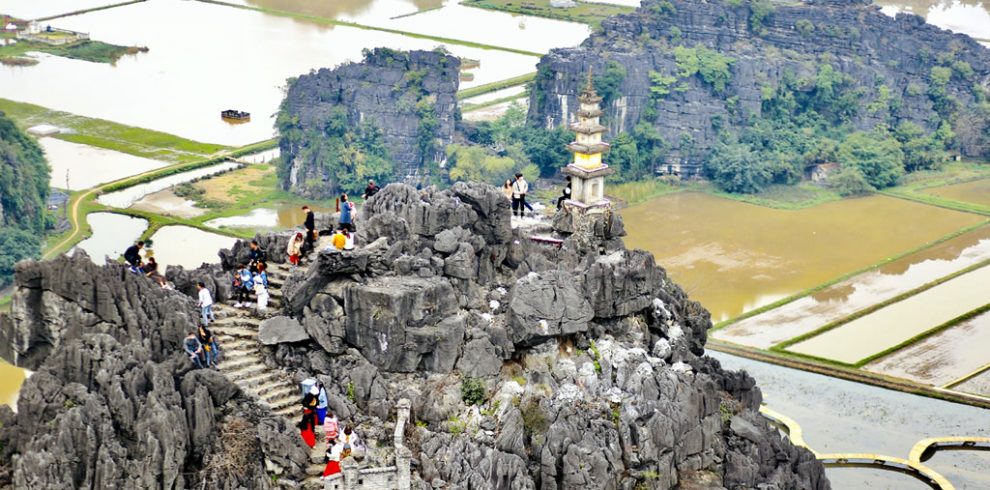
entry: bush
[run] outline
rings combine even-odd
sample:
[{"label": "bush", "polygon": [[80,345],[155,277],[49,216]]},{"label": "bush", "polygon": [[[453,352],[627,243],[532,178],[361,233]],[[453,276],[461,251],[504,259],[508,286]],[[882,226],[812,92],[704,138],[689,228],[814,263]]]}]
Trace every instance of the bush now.
[{"label": "bush", "polygon": [[36,259],[40,257],[41,240],[36,234],[15,228],[6,227],[0,229],[0,288],[4,287],[11,283],[13,277],[15,264],[21,260],[30,259]]},{"label": "bush", "polygon": [[483,384],[480,380],[472,378],[465,378],[462,382],[461,388],[462,400],[466,405],[479,405],[483,403],[485,399],[485,392]]},{"label": "bush", "polygon": [[703,168],[707,176],[721,189],[733,193],[758,193],[771,183],[772,173],[768,166],[748,145],[739,143],[719,144],[713,151]]},{"label": "bush", "polygon": [[872,187],[879,189],[895,185],[904,173],[904,155],[899,142],[890,135],[884,132],[867,133],[863,132],[856,132],[851,134],[839,145],[838,160],[845,167],[857,168]]},{"label": "bush", "polygon": [[549,427],[549,423],[545,414],[538,401],[530,400],[522,407],[521,412],[523,418],[524,432],[529,436],[544,434]]},{"label": "bush", "polygon": [[834,190],[840,195],[844,197],[864,195],[874,192],[875,188],[869,184],[860,169],[855,167],[844,167],[839,171],[829,176],[828,181]]},{"label": "bush", "polygon": [[801,19],[796,22],[796,27],[799,33],[804,36],[809,36],[814,32],[815,28],[814,24],[810,21],[806,19]]}]

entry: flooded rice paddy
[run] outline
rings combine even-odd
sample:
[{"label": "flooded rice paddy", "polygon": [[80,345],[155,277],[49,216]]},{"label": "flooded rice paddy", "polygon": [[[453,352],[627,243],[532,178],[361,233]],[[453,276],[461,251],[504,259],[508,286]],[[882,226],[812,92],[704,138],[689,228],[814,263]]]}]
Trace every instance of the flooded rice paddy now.
[{"label": "flooded rice paddy", "polygon": [[[214,228],[252,228],[283,229],[302,229],[302,225],[305,220],[305,214],[297,204],[288,204],[275,208],[257,208],[246,214],[213,219],[205,222],[205,225]],[[309,206],[317,213],[328,213],[334,210],[318,206]]]},{"label": "flooded rice paddy", "polygon": [[173,190],[171,188],[149,194],[134,202],[131,209],[159,214],[184,218],[192,218],[203,215],[207,210],[195,206],[195,202],[179,196],[175,194]]},{"label": "flooded rice paddy", "polygon": [[169,266],[181,266],[185,268],[195,268],[205,264],[219,263],[218,250],[225,248],[230,248],[238,239],[185,226],[167,226],[159,229],[151,238],[153,244],[154,256],[159,264],[162,271]]},{"label": "flooded rice paddy", "polygon": [[953,200],[984,205],[990,205],[990,179],[984,179],[971,182],[941,187],[925,190],[926,193]]},{"label": "flooded rice paddy", "polygon": [[51,168],[51,186],[55,188],[75,190],[87,189],[99,185],[167,166],[168,162],[158,161],[96,147],[50,138],[40,138],[39,143],[43,148]]},{"label": "flooded rice paddy", "polygon": [[136,242],[148,227],[148,221],[144,219],[113,213],[100,212],[87,215],[86,219],[92,231],[92,235],[78,244],[76,247],[86,252],[94,263],[101,265],[105,263],[105,257],[114,260],[122,256],[128,247]]},{"label": "flooded rice paddy", "polygon": [[308,0],[223,0],[227,3],[295,13],[329,19],[345,20],[365,24],[377,21],[386,21],[396,17],[412,15],[427,10],[439,8],[444,5],[445,0],[340,0],[330,1]]},{"label": "flooded rice paddy", "polygon": [[101,204],[118,208],[128,208],[147,195],[166,189],[178,184],[188,182],[208,176],[228,171],[240,166],[238,163],[228,162],[164,177],[150,182],[149,182],[99,196],[96,200]]},{"label": "flooded rice paddy", "polygon": [[874,354],[895,346],[913,337],[987,304],[990,300],[987,288],[990,283],[990,265],[962,275],[852,321],[827,332],[789,347],[790,351],[847,363],[855,363]]},{"label": "flooded rice paddy", "polygon": [[879,0],[875,2],[882,7],[882,11],[892,16],[899,12],[912,13],[925,18],[928,23],[954,32],[966,34],[986,44],[990,37],[990,4],[975,0]]},{"label": "flooded rice paddy", "polygon": [[954,386],[953,389],[959,391],[987,396],[990,396],[990,370],[981,373],[960,384]]},{"label": "flooded rice paddy", "polygon": [[866,370],[882,374],[908,379],[929,385],[942,386],[969,374],[990,363],[990,356],[987,352],[987,346],[990,346],[990,313],[984,313],[885,357],[864,366]]},{"label": "flooded rice paddy", "polygon": [[[912,446],[922,438],[948,436],[969,436],[990,437],[990,411],[974,407],[903,393],[718,353],[709,353],[729,369],[744,369],[755,378],[768,406],[796,420],[803,427],[805,440],[817,451],[825,453],[871,453],[906,458]],[[941,452],[927,463],[957,485],[956,489],[981,490],[990,487],[990,453],[964,452],[951,453]],[[827,473],[835,489],[880,488],[911,489],[928,487],[902,486],[912,484],[902,474],[887,472],[869,472],[861,479],[857,469],[840,468],[836,470],[828,469]],[[867,488],[860,482],[870,482]]]},{"label": "flooded rice paddy", "polygon": [[[358,61],[364,48],[435,49],[441,42],[352,27],[321,25],[254,11],[187,0],[157,0],[59,19],[55,26],[88,32],[96,39],[116,44],[147,46],[151,51],[121,58],[114,66],[39,54],[40,63],[27,69],[0,65],[0,81],[5,98],[78,114],[166,132],[200,141],[239,146],[273,137],[273,125],[287,79],[323,67],[332,67],[346,61]],[[481,61],[481,66],[473,70],[474,80],[461,83],[462,88],[498,81],[532,72],[539,58],[498,50],[449,45],[445,46],[455,55]],[[220,120],[219,111],[231,108],[253,113],[251,122],[233,125]],[[87,97],[78,97],[78,80],[86,80]],[[554,32],[543,32],[547,39],[554,39]],[[226,25],[236,25],[235,30],[217,28]],[[477,25],[475,32],[486,32]],[[560,27],[562,35],[570,32]]]},{"label": "flooded rice paddy", "polygon": [[713,333],[714,338],[765,349],[843,318],[855,312],[919,287],[936,279],[961,270],[990,258],[990,225],[962,235],[858,275],[817,292],[761,314],[737,322]]},{"label": "flooded rice paddy", "polygon": [[698,193],[684,192],[657,198],[622,211],[627,232],[626,246],[650,251],[678,284],[711,311],[714,321],[726,320],[919,246],[962,228],[983,222],[982,217],[882,196],[843,200],[796,211],[772,209]]},{"label": "flooded rice paddy", "polygon": [[20,388],[27,376],[27,372],[23,369],[14,366],[4,361],[0,360],[0,404],[4,404],[16,409],[17,398]]}]

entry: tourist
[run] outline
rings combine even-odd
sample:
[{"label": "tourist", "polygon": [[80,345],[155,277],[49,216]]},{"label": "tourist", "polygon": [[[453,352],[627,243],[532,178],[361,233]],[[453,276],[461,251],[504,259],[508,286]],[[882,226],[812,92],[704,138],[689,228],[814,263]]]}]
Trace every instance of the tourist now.
[{"label": "tourist", "polygon": [[197,338],[203,349],[207,367],[215,367],[219,358],[219,351],[216,339],[214,335],[205,325],[201,325],[197,332]]},{"label": "tourist", "polygon": [[270,297],[267,287],[267,275],[263,268],[260,273],[256,274],[252,277],[253,289],[256,295],[257,305],[257,312],[259,315],[263,315],[267,313],[267,308]]},{"label": "tourist", "polygon": [[302,418],[297,427],[300,429],[301,436],[308,447],[313,448],[315,447],[316,439],[315,429],[316,417],[315,410],[304,408]]},{"label": "tourist", "polygon": [[267,253],[261,248],[256,240],[252,240],[249,246],[250,249],[249,254],[249,260],[250,272],[254,273],[258,272],[259,264],[265,264],[267,261]]},{"label": "tourist", "polygon": [[335,249],[339,251],[345,250],[346,242],[346,238],[343,226],[335,231],[331,238],[331,242],[330,245]]},{"label": "tourist", "polygon": [[334,445],[328,445],[325,457],[325,461],[326,465],[323,473],[320,480],[324,480],[332,476],[341,472],[339,461],[339,453]]},{"label": "tourist", "polygon": [[336,415],[332,412],[328,411],[328,412],[324,420],[324,430],[326,437],[328,450],[337,444],[337,440],[339,435],[339,421]]},{"label": "tourist", "polygon": [[349,231],[344,231],[345,242],[343,250],[346,251],[350,251],[354,249],[355,245],[354,234]]},{"label": "tourist", "polygon": [[235,276],[232,284],[236,297],[235,307],[247,307],[250,303],[250,291],[252,290],[253,286],[251,279],[251,275],[246,268],[246,264],[240,264],[235,272]]},{"label": "tourist", "polygon": [[502,192],[505,197],[512,202],[514,202],[513,196],[512,179],[507,179],[503,185],[501,189]]},{"label": "tourist", "polygon": [[292,267],[297,267],[300,263],[300,257],[302,252],[302,248],[304,240],[302,233],[297,232],[289,241],[287,247],[287,253],[289,261]]},{"label": "tourist", "polygon": [[166,288],[167,284],[165,279],[162,275],[158,273],[158,265],[154,257],[149,257],[147,263],[142,268],[143,273],[144,271],[145,276],[152,279],[162,288]]},{"label": "tourist", "polygon": [[562,191],[562,195],[558,198],[556,207],[558,211],[562,209],[564,201],[570,199],[571,195],[572,187],[571,180],[571,176],[566,176],[566,184]]},{"label": "tourist", "polygon": [[140,267],[142,262],[140,252],[144,247],[145,243],[142,241],[140,241],[126,249],[124,256],[125,261],[133,267],[136,268]]},{"label": "tourist", "polygon": [[306,214],[304,225],[306,232],[304,244],[302,251],[304,254],[313,250],[314,246],[314,240],[316,239],[315,222],[315,213],[307,206],[303,206],[302,209]]},{"label": "tourist", "polygon": [[195,363],[196,367],[202,369],[203,367],[202,361],[200,357],[203,350],[202,345],[194,332],[189,332],[183,343],[185,351],[192,361]]},{"label": "tourist", "polygon": [[522,173],[516,173],[515,175],[516,179],[512,186],[513,193],[512,194],[513,203],[512,204],[513,213],[514,215],[518,209],[518,216],[523,217],[528,206],[526,202],[526,195],[528,192],[528,184]]},{"label": "tourist", "polygon": [[353,203],[349,201],[346,194],[342,194],[339,203],[340,208],[339,227],[354,231],[355,229],[353,225],[353,213],[355,208]]},{"label": "tourist", "polygon": [[368,185],[365,190],[362,196],[363,199],[367,200],[369,199],[379,192],[379,188],[373,180],[369,180]]},{"label": "tourist", "polygon": [[215,317],[212,308],[214,302],[210,290],[206,288],[205,283],[201,281],[197,283],[198,295],[198,303],[201,309],[202,321],[204,325],[209,325],[210,321],[215,321]]},{"label": "tourist", "polygon": [[325,425],[325,420],[328,410],[328,396],[325,387],[321,381],[317,381],[318,395],[318,402],[316,410],[317,416],[317,422],[321,425]]},{"label": "tourist", "polygon": [[361,441],[349,423],[345,428],[340,439],[340,444],[342,445],[340,453],[340,458],[343,459],[349,457],[354,453],[362,450]]}]

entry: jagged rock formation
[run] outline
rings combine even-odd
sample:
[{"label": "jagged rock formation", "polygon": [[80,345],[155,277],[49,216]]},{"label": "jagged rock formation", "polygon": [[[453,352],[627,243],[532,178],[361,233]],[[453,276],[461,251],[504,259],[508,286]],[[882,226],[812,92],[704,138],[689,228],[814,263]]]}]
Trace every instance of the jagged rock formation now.
[{"label": "jagged rock formation", "polygon": [[[215,329],[228,355],[219,372],[190,370],[177,345],[196,317],[193,299],[179,292],[165,291],[115,265],[96,267],[84,256],[21,265],[12,318],[0,318],[0,331],[13,345],[3,356],[39,370],[25,383],[18,415],[0,409],[1,483],[18,488],[259,488],[297,482],[319,470],[284,417],[292,417],[298,381],[316,375],[327,385],[331,409],[356,429],[371,450],[362,464],[381,468],[397,463],[394,441],[403,439],[402,455],[411,454],[413,488],[542,488],[546,489],[691,488],[830,488],[820,465],[809,451],[794,447],[756,413],[762,395],[749,375],[724,371],[703,353],[710,314],[668,278],[649,253],[624,249],[619,216],[607,215],[575,230],[559,249],[531,242],[525,230],[511,228],[508,201],[493,187],[460,183],[445,191],[392,184],[366,203],[359,213],[360,248],[351,252],[321,251],[307,269],[273,265],[273,305],[284,315],[265,320],[278,334],[261,344],[262,321],[219,304]],[[215,266],[168,274],[184,292],[194,280],[222,281],[223,269]],[[396,437],[395,406],[410,399],[413,416],[402,437]]]},{"label": "jagged rock formation", "polygon": [[[340,165],[341,154],[329,154],[321,148],[337,111],[342,109],[346,115],[346,124],[353,129],[368,123],[380,130],[389,159],[394,163],[394,179],[414,181],[426,164],[437,164],[445,159],[444,147],[452,140],[454,131],[460,60],[442,51],[422,51],[400,52],[383,48],[366,53],[363,63],[348,63],[333,69],[324,68],[299,77],[290,83],[279,117],[280,145],[282,160],[280,175],[283,188],[308,195],[326,197],[345,186],[331,167]],[[358,148],[358,141],[348,141],[347,145]],[[356,168],[343,175],[351,176],[359,172]]]},{"label": "jagged rock formation", "polygon": [[0,488],[219,488],[270,488],[274,484],[262,462],[266,457],[280,462],[286,473],[303,474],[310,460],[289,423],[245,396],[235,384],[215,371],[194,369],[179,347],[184,335],[195,327],[198,315],[194,300],[176,291],[167,291],[117,265],[96,266],[81,252],[44,263],[27,262],[19,265],[11,317],[0,318],[4,359],[35,371],[22,387],[16,416],[7,406],[0,409]]},{"label": "jagged rock formation", "polygon": [[[990,53],[973,39],[926,24],[921,17],[903,13],[892,19],[867,1],[825,0],[787,5],[764,1],[645,0],[636,12],[603,20],[601,32],[595,33],[579,47],[556,49],[542,58],[530,100],[530,120],[549,127],[573,122],[578,105],[576,99],[589,67],[600,77],[610,62],[621,65],[626,74],[603,110],[612,135],[631,130],[639,121],[648,120],[671,148],[665,161],[689,174],[696,171],[723,131],[737,131],[749,118],[761,115],[764,101],[786,83],[810,94],[823,64],[851,78],[856,94],[849,114],[842,117],[854,128],[867,130],[882,122],[892,126],[910,120],[931,133],[943,119],[952,124],[962,154],[975,156],[987,153],[987,118],[981,106],[990,82]],[[693,48],[699,46],[733,58],[723,90],[714,73],[707,82],[704,71],[678,62],[675,47]],[[697,72],[687,76],[679,75],[687,70]],[[654,112],[646,119],[650,104]]]},{"label": "jagged rock formation", "polygon": [[620,239],[604,230],[622,231],[621,223],[598,223],[578,231],[559,249],[538,245],[522,230],[510,228],[508,202],[492,187],[460,183],[445,191],[392,184],[362,206],[359,223],[361,248],[351,253],[323,252],[306,273],[293,275],[284,286],[284,310],[299,320],[312,341],[280,344],[268,352],[272,361],[293,372],[297,380],[317,373],[331,392],[331,409],[358,424],[358,433],[384,447],[388,445],[391,408],[400,398],[410,398],[417,427],[409,429],[407,440],[413,453],[414,486],[421,488],[679,488],[828,488],[821,465],[805,450],[795,448],[756,414],[762,396],[747,374],[726,372],[703,353],[710,315],[668,278],[647,252],[626,250]]}]

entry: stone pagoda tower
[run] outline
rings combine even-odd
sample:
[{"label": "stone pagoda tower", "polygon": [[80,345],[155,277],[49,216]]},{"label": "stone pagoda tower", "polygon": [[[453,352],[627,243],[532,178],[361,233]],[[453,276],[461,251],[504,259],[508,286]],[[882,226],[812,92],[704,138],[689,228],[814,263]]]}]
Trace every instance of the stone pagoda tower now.
[{"label": "stone pagoda tower", "polygon": [[574,155],[573,162],[563,169],[563,173],[572,177],[571,186],[571,198],[564,203],[569,212],[576,211],[583,213],[600,212],[609,207],[610,203],[604,196],[604,178],[614,171],[603,162],[602,156],[610,149],[609,144],[602,141],[602,137],[607,128],[600,124],[601,109],[600,104],[603,98],[596,94],[593,85],[592,73],[589,69],[587,82],[579,97],[580,106],[577,112],[578,122],[570,127],[576,134],[576,140],[570,143],[567,148]]}]

